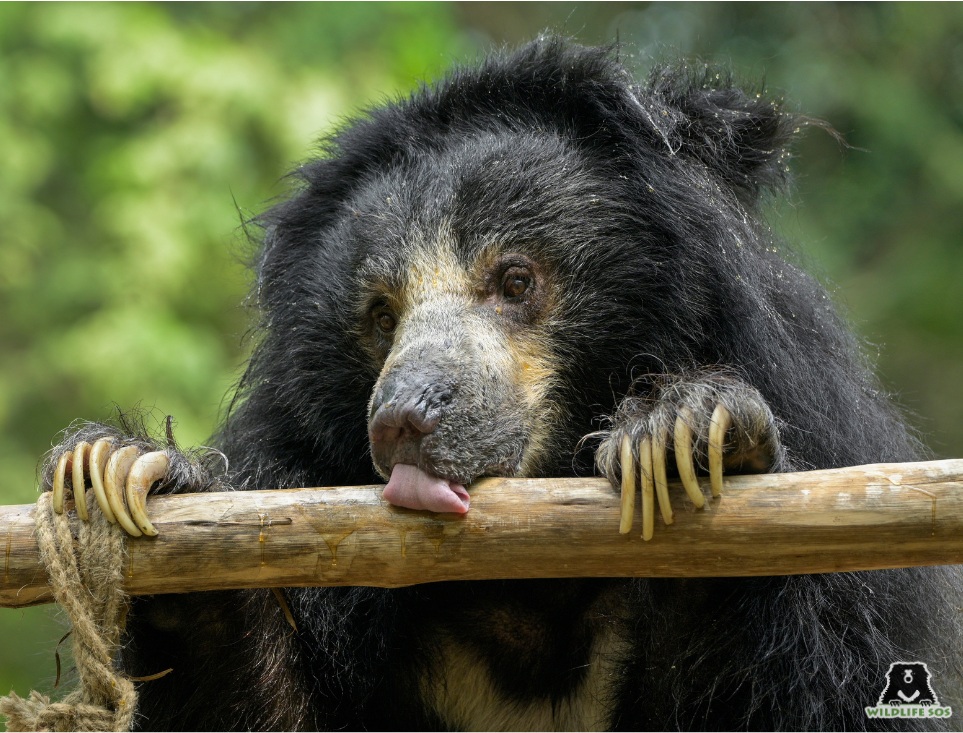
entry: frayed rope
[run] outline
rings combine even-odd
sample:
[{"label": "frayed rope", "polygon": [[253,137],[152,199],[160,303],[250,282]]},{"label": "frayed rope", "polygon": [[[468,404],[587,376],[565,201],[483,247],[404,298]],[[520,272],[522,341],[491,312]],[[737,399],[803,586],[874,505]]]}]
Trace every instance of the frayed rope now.
[{"label": "frayed rope", "polygon": [[25,699],[12,692],[0,700],[0,713],[7,716],[7,731],[130,731],[136,706],[136,693],[133,682],[116,669],[114,660],[126,619],[128,599],[122,588],[125,559],[125,536],[121,528],[108,522],[100,511],[92,511],[89,522],[79,520],[73,513],[55,514],[52,508],[51,492],[44,492],[38,500],[35,521],[41,559],[47,570],[54,598],[66,612],[72,625],[72,648],[80,685],[58,702],[51,702],[49,697],[34,691]]}]

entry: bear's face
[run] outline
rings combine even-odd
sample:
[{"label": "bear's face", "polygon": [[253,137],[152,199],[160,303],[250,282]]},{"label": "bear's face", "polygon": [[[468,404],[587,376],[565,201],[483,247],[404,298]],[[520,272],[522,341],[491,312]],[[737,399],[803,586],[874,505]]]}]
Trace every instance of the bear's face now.
[{"label": "bear's face", "polygon": [[416,254],[400,288],[375,287],[369,303],[367,341],[372,352],[383,355],[383,364],[369,404],[369,432],[376,468],[387,478],[396,463],[415,465],[430,474],[466,483],[480,475],[514,475],[537,456],[537,437],[546,419],[547,396],[552,384],[551,344],[543,326],[550,306],[551,281],[536,261],[519,252],[484,255],[466,267],[452,256],[450,248],[440,244]]},{"label": "bear's face", "polygon": [[360,190],[349,206],[348,237],[363,248],[354,274],[355,310],[359,339],[378,376],[369,402],[368,425],[374,467],[389,480],[396,465],[414,466],[426,474],[461,485],[484,475],[532,474],[542,460],[557,422],[557,334],[566,301],[572,299],[571,274],[569,232],[564,238],[544,212],[559,205],[559,185],[576,195],[590,195],[594,183],[575,154],[553,138],[520,141],[514,136],[482,135],[430,154],[417,155],[381,175]]},{"label": "bear's face", "polygon": [[[605,314],[643,284],[607,259],[635,257],[633,269],[645,267],[645,235],[639,233],[638,209],[619,204],[606,166],[557,133],[504,130],[435,140],[432,147],[413,147],[389,166],[371,171],[342,206],[338,224],[328,231],[354,254],[350,267],[350,308],[356,340],[377,377],[368,406],[368,432],[374,466],[387,481],[396,465],[414,466],[423,473],[460,487],[481,476],[534,475],[551,462],[570,461],[575,440],[590,431],[588,421],[581,423],[579,436],[558,440],[558,431],[571,423],[561,405],[585,403],[559,395],[560,384],[579,384],[571,372],[611,359],[612,364],[625,364],[603,341],[638,346],[637,322],[606,321]],[[634,239],[627,253],[625,237]]]}]

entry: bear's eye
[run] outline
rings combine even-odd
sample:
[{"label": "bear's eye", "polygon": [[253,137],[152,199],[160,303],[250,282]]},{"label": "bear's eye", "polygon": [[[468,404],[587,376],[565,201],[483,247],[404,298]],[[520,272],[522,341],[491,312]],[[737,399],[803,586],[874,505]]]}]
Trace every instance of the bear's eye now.
[{"label": "bear's eye", "polygon": [[375,306],[371,311],[373,320],[379,330],[384,334],[391,334],[395,329],[397,325],[397,321],[395,316],[386,305],[382,303]]},{"label": "bear's eye", "polygon": [[502,293],[505,298],[509,300],[516,300],[521,298],[530,288],[532,284],[532,276],[528,269],[521,267],[515,266],[509,268],[503,276],[502,285]]}]

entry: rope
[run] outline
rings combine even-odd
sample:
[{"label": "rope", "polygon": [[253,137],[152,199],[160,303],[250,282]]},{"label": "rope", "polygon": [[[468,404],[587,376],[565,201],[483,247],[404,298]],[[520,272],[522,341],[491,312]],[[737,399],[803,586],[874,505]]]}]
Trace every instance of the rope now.
[{"label": "rope", "polygon": [[36,533],[42,561],[46,568],[55,600],[66,611],[72,626],[72,648],[79,679],[79,687],[57,702],[33,690],[25,700],[12,692],[0,700],[0,713],[7,716],[7,731],[130,731],[136,705],[136,692],[132,681],[117,671],[113,662],[125,624],[128,605],[122,586],[125,563],[125,540],[122,528],[108,522],[99,511],[91,512],[90,522],[80,521],[72,513],[54,514],[50,493],[45,491],[39,498],[36,511]]}]

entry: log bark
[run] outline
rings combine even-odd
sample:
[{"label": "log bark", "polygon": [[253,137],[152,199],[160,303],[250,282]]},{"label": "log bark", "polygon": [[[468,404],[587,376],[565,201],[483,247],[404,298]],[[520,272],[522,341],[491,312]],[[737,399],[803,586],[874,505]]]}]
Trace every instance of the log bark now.
[{"label": "log bark", "polygon": [[[666,527],[657,516],[655,538],[643,542],[638,508],[632,533],[619,535],[619,497],[603,479],[484,479],[472,486],[472,507],[466,515],[440,515],[394,507],[382,500],[380,486],[192,494],[152,497],[147,504],[159,537],[129,539],[125,590],[134,595],[259,587],[362,585],[395,587],[431,581],[542,577],[682,577],[775,575],[963,563],[963,459],[917,463],[885,464],[798,473],[726,477],[724,495],[696,511],[678,484],[671,488],[676,522]],[[0,545],[5,553],[0,582],[0,607],[18,607],[51,601],[34,534],[34,505],[0,507]]]}]

